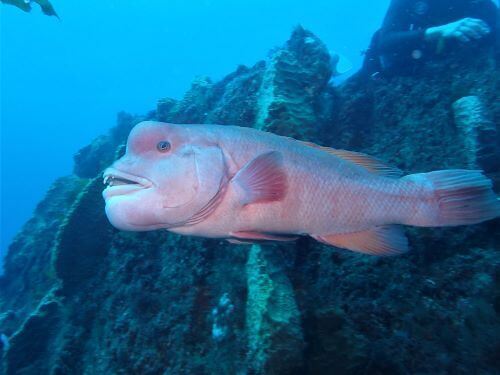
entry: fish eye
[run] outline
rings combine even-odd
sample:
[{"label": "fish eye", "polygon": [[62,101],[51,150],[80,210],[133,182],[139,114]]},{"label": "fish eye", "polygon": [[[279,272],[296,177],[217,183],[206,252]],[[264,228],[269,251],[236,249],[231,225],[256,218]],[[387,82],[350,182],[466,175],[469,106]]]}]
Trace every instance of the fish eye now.
[{"label": "fish eye", "polygon": [[171,144],[167,141],[159,141],[157,145],[157,150],[160,152],[168,152],[171,148]]}]

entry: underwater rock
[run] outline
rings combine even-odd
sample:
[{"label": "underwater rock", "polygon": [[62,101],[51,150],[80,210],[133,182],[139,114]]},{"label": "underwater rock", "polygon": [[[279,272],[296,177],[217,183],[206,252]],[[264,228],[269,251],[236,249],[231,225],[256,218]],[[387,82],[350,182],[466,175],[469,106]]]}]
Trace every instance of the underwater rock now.
[{"label": "underwater rock", "polygon": [[249,253],[246,268],[248,292],[246,311],[246,322],[248,341],[248,361],[250,369],[257,374],[287,374],[302,369],[302,352],[304,345],[299,311],[296,304],[293,288],[288,278],[280,267],[274,266],[266,257],[266,253],[260,245],[252,245]]},{"label": "underwater rock", "polygon": [[176,99],[170,98],[163,98],[159,100],[158,99],[156,113],[157,118],[164,122],[168,122],[169,114],[173,111],[176,106],[178,102]]},{"label": "underwater rock", "polygon": [[23,227],[14,239],[8,250],[5,260],[5,272],[0,278],[0,327],[0,331],[8,336],[12,335],[22,324],[25,319],[36,309],[42,299],[59,283],[52,262],[53,247],[58,229],[64,221],[68,208],[86,185],[87,181],[73,176],[58,179],[50,188],[35,210],[33,216]]},{"label": "underwater rock", "polygon": [[190,89],[185,94],[182,100],[178,101],[174,101],[168,98],[160,100],[157,107],[157,116],[163,121],[177,123],[203,123],[210,108],[210,94],[213,83],[209,77],[201,76],[192,81]]},{"label": "underwater rock", "polygon": [[133,116],[124,112],[120,112],[117,116],[117,125],[111,129],[107,135],[98,137],[90,144],[79,150],[74,156],[74,168],[73,172],[78,176],[84,178],[94,178],[100,173],[116,159],[116,150],[118,146],[125,143],[131,129],[136,123],[141,121],[144,117]]},{"label": "underwater rock", "polygon": [[496,129],[489,116],[485,107],[478,96],[466,96],[456,100],[453,104],[453,110],[455,122],[457,126],[462,133],[464,149],[468,158],[467,163],[467,168],[472,169],[483,169],[486,173],[500,170],[500,155],[498,146],[500,139],[497,134]]},{"label": "underwater rock", "polygon": [[113,154],[116,146],[110,142],[107,136],[100,136],[87,146],[79,150],[74,156],[74,173],[78,176],[84,178],[90,178],[94,177],[102,170],[103,166],[101,165],[106,159],[113,160],[108,157]]},{"label": "underwater rock", "polygon": [[180,101],[168,98],[161,99],[157,106],[157,118],[161,121],[175,123],[203,123],[236,124],[243,126],[252,126],[255,121],[257,106],[257,96],[261,83],[265,65],[261,62],[250,68],[239,66],[235,72],[228,75],[219,82],[212,84],[210,78],[200,77],[194,80],[190,89]]},{"label": "underwater rock", "polygon": [[500,107],[496,93],[500,80],[492,52],[487,50],[478,55],[462,57],[459,64],[451,58],[429,66],[412,76],[379,76],[369,79],[355,76],[348,80],[339,92],[337,112],[334,116],[334,125],[326,135],[331,146],[359,150],[374,155],[398,166],[406,172],[418,172],[451,168],[466,168],[469,156],[464,150],[462,134],[457,134],[457,127],[453,120],[452,103],[464,96],[476,96],[480,97],[492,123],[497,127],[500,120]]},{"label": "underwater rock", "polygon": [[238,124],[242,126],[254,126],[257,113],[258,103],[258,96],[264,72],[265,66],[264,62],[259,62],[250,68],[240,65],[234,73],[230,74],[219,82],[214,84],[212,92],[212,100],[217,103],[213,110],[208,114],[206,120],[208,123],[229,124]]},{"label": "underwater rock", "polygon": [[59,325],[60,321],[61,307],[59,302],[49,299],[41,302],[37,309],[29,316],[17,332],[12,335],[10,339],[10,347],[6,354],[6,359],[7,365],[5,369],[5,374],[39,374],[48,373],[51,366],[52,353],[53,347],[57,345],[55,340],[61,329]]},{"label": "underwater rock", "polygon": [[220,341],[227,337],[229,330],[229,323],[231,319],[231,316],[234,310],[234,306],[229,298],[228,293],[224,293],[220,299],[218,305],[212,311],[213,320],[212,329],[212,338],[216,341]]},{"label": "underwater rock", "polygon": [[315,35],[299,26],[294,30],[290,39],[283,48],[277,50],[271,57],[265,72],[259,94],[258,107],[258,112],[255,125],[257,129],[269,131],[277,134],[290,136],[304,140],[315,141],[319,139],[320,124],[316,103],[325,89],[332,74],[330,60],[330,56],[326,47]]},{"label": "underwater rock", "polygon": [[[132,125],[143,119],[193,123],[199,122],[253,126],[331,146],[369,153],[411,172],[467,167],[471,157],[464,149],[465,133],[454,121],[482,128],[486,117],[498,135],[500,108],[497,89],[500,75],[492,53],[431,65],[414,76],[362,78],[354,76],[338,87],[327,86],[330,70],[328,51],[315,35],[298,27],[284,46],[273,51],[270,58],[251,67],[241,66],[217,83],[205,78],[197,79],[182,100],[162,99],[155,111],[138,117],[120,113],[117,127],[80,151],[75,158],[75,175],[57,181],[11,245],[5,261],[5,275],[0,278],[0,331],[11,340],[4,364],[10,373],[56,374],[93,373],[251,374],[400,373],[498,373],[500,294],[498,285],[500,264],[500,220],[462,228],[408,229],[411,252],[396,258],[378,258],[339,251],[304,238],[291,244],[236,246],[217,240],[183,237],[161,231],[142,233],[119,232],[111,228],[104,215],[100,174],[121,152]],[[471,99],[456,101],[471,96],[481,97],[482,109]],[[38,351],[23,357],[23,350]],[[498,184],[500,176],[489,174]]]},{"label": "underwater rock", "polygon": [[76,288],[83,289],[87,280],[95,275],[102,260],[107,254],[113,229],[107,220],[104,213],[104,206],[100,195],[102,191],[102,181],[101,176],[89,181],[89,182],[76,199],[64,221],[60,226],[58,235],[52,252],[56,274],[62,282],[62,287],[59,293],[67,296],[72,294]]}]

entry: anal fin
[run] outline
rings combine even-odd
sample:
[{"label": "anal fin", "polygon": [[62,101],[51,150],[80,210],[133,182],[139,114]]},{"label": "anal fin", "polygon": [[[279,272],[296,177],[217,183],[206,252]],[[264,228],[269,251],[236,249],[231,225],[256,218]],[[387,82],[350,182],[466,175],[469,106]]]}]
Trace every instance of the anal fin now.
[{"label": "anal fin", "polygon": [[408,241],[401,227],[394,225],[376,227],[365,231],[349,233],[320,236],[311,236],[321,242],[329,245],[354,251],[366,254],[381,256],[389,256],[398,255],[408,251]]}]

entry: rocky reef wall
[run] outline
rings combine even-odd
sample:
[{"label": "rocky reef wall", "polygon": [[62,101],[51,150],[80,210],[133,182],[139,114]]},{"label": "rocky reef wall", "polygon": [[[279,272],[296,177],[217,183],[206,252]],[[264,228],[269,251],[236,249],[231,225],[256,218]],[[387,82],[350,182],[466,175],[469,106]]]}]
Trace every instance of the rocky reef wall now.
[{"label": "rocky reef wall", "polygon": [[122,153],[127,134],[135,123],[145,118],[178,123],[214,123],[250,126],[330,146],[365,152],[380,157],[409,173],[457,167],[482,168],[499,184],[500,178],[498,125],[500,120],[498,55],[485,49],[478,55],[432,64],[415,75],[399,77],[352,77],[337,88],[328,84],[331,73],[327,49],[315,35],[299,26],[284,46],[273,51],[268,59],[250,67],[241,66],[218,83],[200,76],[181,100],[160,99],[157,109],[141,117],[119,114],[117,126],[75,155],[75,175],[58,179],[10,247],[0,283],[0,332],[9,338],[8,348],[4,345],[2,371],[7,374],[329,374],[495,373],[499,371],[500,285],[500,220],[470,227],[408,230],[412,252],[395,258],[377,258],[334,249],[304,238],[292,244],[237,246],[216,240],[182,237],[164,232],[130,233],[116,231],[105,220],[100,172]]}]

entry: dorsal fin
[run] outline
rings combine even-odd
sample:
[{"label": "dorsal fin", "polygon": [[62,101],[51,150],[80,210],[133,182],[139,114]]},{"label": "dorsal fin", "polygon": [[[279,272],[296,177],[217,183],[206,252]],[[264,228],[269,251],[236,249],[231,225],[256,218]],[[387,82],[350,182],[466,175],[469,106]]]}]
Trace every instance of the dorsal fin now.
[{"label": "dorsal fin", "polygon": [[379,159],[362,153],[321,146],[311,142],[298,141],[305,145],[315,148],[333,155],[364,168],[368,171],[375,174],[386,177],[398,178],[402,176],[403,172],[399,169],[388,165]]}]

